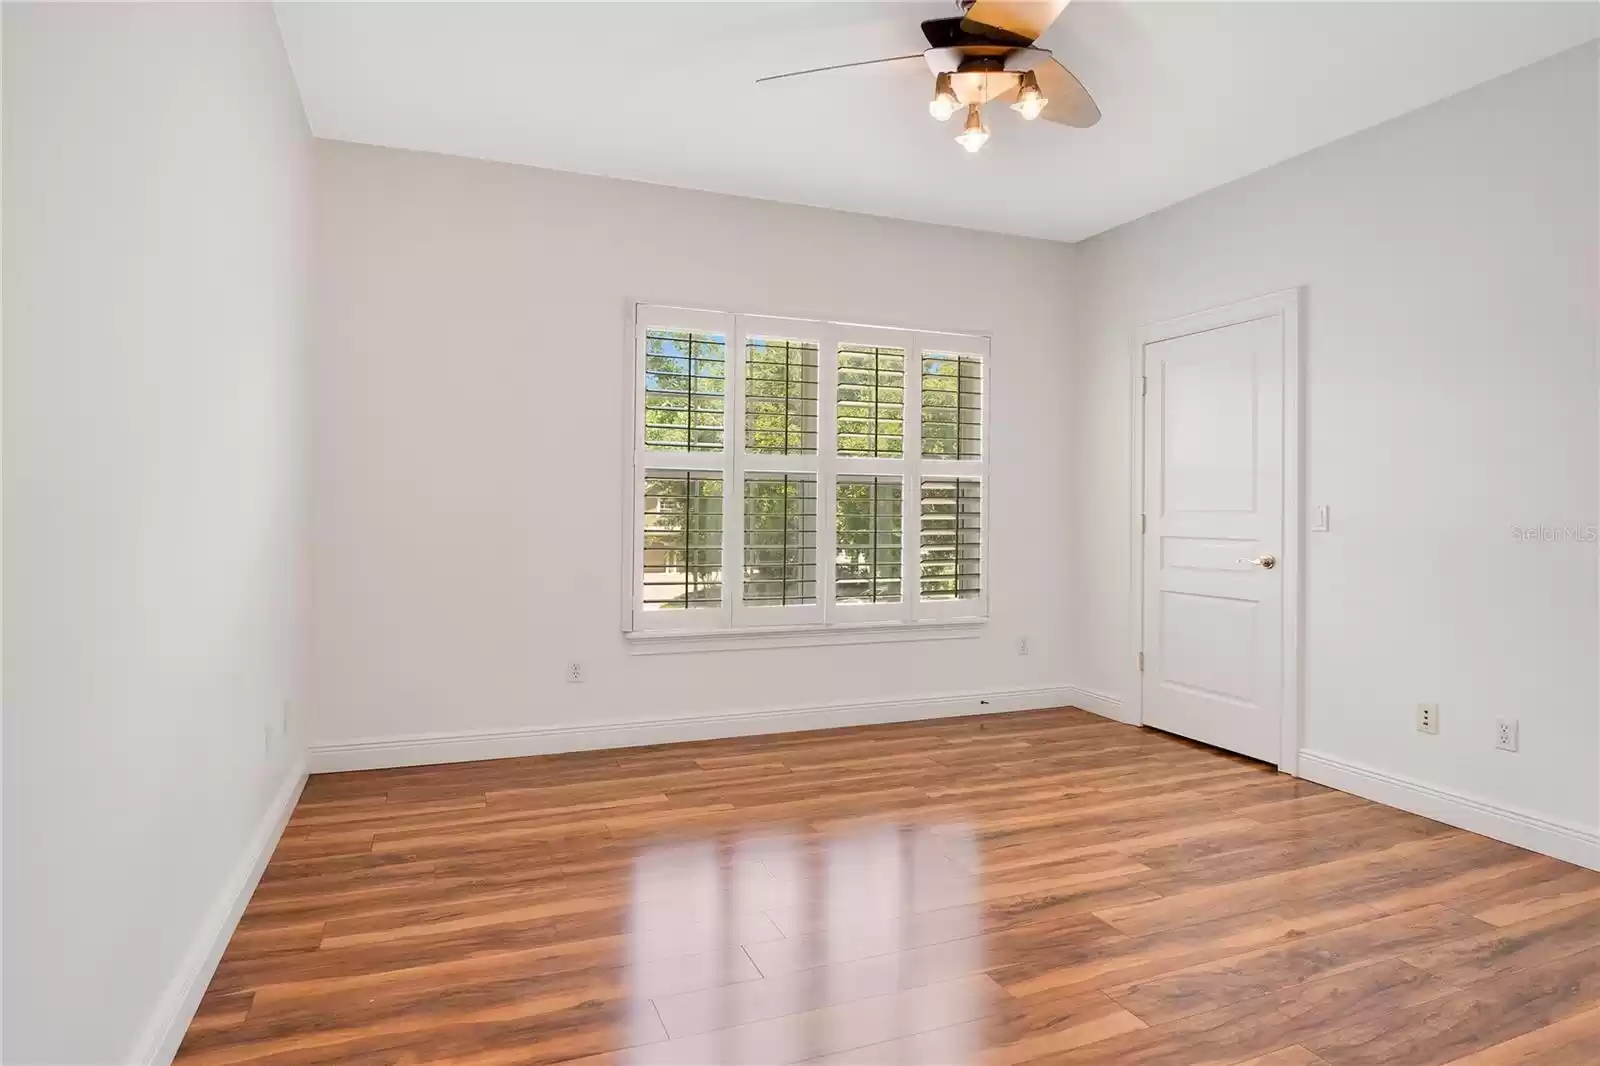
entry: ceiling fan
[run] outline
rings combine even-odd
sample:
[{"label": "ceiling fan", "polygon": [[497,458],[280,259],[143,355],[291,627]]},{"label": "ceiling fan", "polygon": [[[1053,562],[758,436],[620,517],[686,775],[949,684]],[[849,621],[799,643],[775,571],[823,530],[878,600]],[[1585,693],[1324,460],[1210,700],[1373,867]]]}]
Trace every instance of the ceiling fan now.
[{"label": "ceiling fan", "polygon": [[1002,100],[1028,120],[1040,118],[1082,129],[1093,125],[1101,118],[1099,108],[1075,76],[1046,50],[1033,44],[1067,6],[1068,0],[958,0],[963,15],[922,21],[921,28],[930,46],[922,53],[832,65],[759,78],[760,83],[854,67],[923,59],[935,77],[934,94],[928,108],[935,119],[946,121],[962,108],[967,109],[963,132],[955,138],[968,152],[977,152],[990,136],[981,116],[983,105]]}]

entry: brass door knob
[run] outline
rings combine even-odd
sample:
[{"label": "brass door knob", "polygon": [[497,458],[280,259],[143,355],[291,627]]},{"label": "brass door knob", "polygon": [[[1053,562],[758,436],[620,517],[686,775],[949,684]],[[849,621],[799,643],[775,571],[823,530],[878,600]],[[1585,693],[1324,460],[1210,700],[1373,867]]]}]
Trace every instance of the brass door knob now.
[{"label": "brass door knob", "polygon": [[1269,570],[1275,568],[1277,561],[1274,555],[1267,554],[1253,559],[1238,559],[1237,562],[1259,566]]}]

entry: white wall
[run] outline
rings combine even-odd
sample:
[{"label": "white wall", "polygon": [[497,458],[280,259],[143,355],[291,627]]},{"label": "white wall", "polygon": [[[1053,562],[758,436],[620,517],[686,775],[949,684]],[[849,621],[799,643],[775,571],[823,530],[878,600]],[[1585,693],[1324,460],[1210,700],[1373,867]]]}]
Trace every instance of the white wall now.
[{"label": "white wall", "polygon": [[8,1063],[127,1063],[157,1053],[183,980],[251,843],[298,757],[298,739],[277,734],[285,706],[299,700],[303,540],[303,326],[305,191],[310,140],[270,7],[261,4],[109,5],[4,5],[4,632],[4,1060]]},{"label": "white wall", "polygon": [[[1065,527],[1068,249],[1059,245],[535,169],[319,141],[317,179],[313,467],[313,743],[422,734],[570,726],[1050,685],[1066,680]],[[991,624],[979,640],[645,656],[631,655],[621,633],[623,422],[630,364],[623,317],[629,300],[993,333]],[[587,682],[564,684],[565,662],[583,661]],[[1019,635],[1031,637],[1032,654],[1017,655]]]},{"label": "white wall", "polygon": [[[1514,541],[1512,525],[1590,525],[1600,522],[1597,409],[1597,235],[1600,231],[1596,51],[1588,45],[1076,245],[1077,319],[1072,387],[1073,567],[1069,586],[1080,683],[1123,698],[1135,691],[1129,624],[1129,363],[1136,327],[1272,291],[1303,285],[1306,504],[1332,507],[1332,531],[1307,534],[1305,568],[1304,744],[1307,749],[1554,820],[1593,828],[1599,819],[1596,545]],[[1520,717],[1522,751],[1493,751],[1493,718]],[[1442,732],[1430,738],[1414,731],[1414,705],[1422,700],[1442,704]]]}]

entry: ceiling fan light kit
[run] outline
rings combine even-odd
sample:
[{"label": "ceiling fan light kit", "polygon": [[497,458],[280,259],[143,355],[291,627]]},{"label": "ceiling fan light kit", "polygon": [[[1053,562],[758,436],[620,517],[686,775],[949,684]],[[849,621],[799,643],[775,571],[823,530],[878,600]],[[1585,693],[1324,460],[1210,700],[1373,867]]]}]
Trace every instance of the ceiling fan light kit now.
[{"label": "ceiling fan light kit", "polygon": [[950,73],[940,73],[936,75],[935,94],[929,105],[930,114],[938,121],[947,121],[960,108],[960,102],[953,89]]},{"label": "ceiling fan light kit", "polygon": [[1038,118],[1050,101],[1042,93],[1035,73],[1031,70],[1022,73],[1017,101],[1009,106],[1027,120],[1031,121]]},{"label": "ceiling fan light kit", "polygon": [[968,153],[975,153],[980,150],[990,135],[988,129],[983,125],[980,105],[975,102],[968,105],[967,116],[962,133],[955,138]]},{"label": "ceiling fan light kit", "polygon": [[945,122],[964,106],[968,110],[963,130],[955,139],[969,152],[977,152],[990,137],[980,109],[992,100],[1004,100],[1026,120],[1044,119],[1067,126],[1087,128],[1100,120],[1099,109],[1077,78],[1048,51],[1034,44],[1065,7],[1067,0],[958,0],[963,15],[922,21],[921,28],[929,46],[923,53],[834,65],[760,78],[763,82],[860,66],[923,59],[935,76],[934,94],[927,107],[933,118]]}]

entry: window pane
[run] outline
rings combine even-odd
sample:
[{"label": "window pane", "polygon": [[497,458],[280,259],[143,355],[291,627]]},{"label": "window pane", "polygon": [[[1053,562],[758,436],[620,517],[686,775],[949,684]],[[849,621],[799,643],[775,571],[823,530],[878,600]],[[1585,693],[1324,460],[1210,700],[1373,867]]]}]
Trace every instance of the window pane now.
[{"label": "window pane", "polygon": [[743,603],[753,606],[807,605],[816,603],[816,481],[813,475],[751,474],[745,478],[744,523],[744,574]]},{"label": "window pane", "polygon": [[981,524],[981,484],[978,480],[925,478],[921,485],[920,558],[921,597],[926,600],[975,598],[980,594]]},{"label": "window pane", "polygon": [[818,391],[818,344],[811,342],[752,337],[747,343],[745,382],[745,447],[748,452],[763,454],[812,454],[817,448]]},{"label": "window pane", "polygon": [[725,380],[725,337],[717,334],[652,329],[647,331],[644,376],[645,449],[656,451],[721,451],[724,443]]},{"label": "window pane", "polygon": [[898,457],[902,455],[904,405],[905,349],[844,344],[839,347],[837,355],[838,377],[836,404],[837,420],[837,450],[841,455]]},{"label": "window pane", "polygon": [[719,607],[722,593],[723,480],[720,476],[694,472],[650,470],[645,475],[643,509],[643,606],[645,610]]},{"label": "window pane", "polygon": [[840,604],[900,602],[902,581],[902,483],[898,477],[869,477],[841,476],[837,483],[835,599]]},{"label": "window pane", "polygon": [[982,364],[975,356],[929,353],[922,360],[921,424],[922,454],[925,458],[977,459],[981,457],[982,433]]}]

